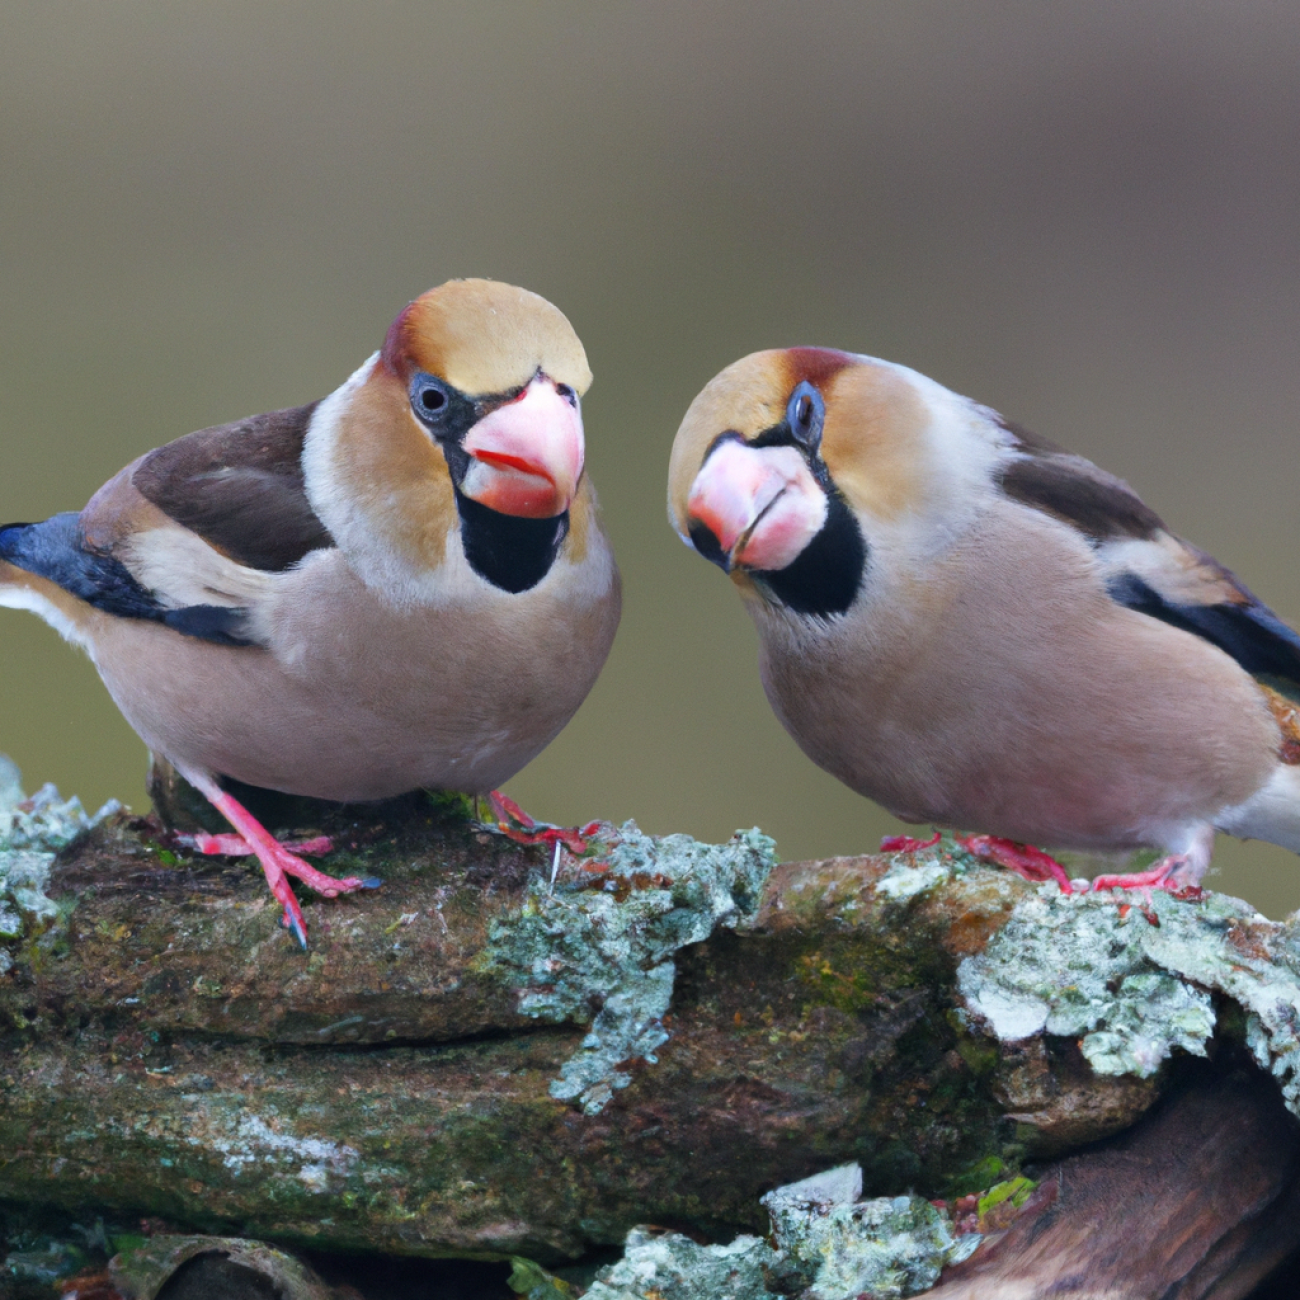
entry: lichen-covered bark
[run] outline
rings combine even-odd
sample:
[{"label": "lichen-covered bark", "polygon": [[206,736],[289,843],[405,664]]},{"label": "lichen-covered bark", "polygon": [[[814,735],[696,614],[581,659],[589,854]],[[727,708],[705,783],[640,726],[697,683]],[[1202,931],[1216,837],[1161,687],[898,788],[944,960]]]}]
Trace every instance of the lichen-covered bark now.
[{"label": "lichen-covered bark", "polygon": [[[592,859],[566,859],[553,894],[546,885],[550,855],[477,830],[458,807],[417,797],[366,812],[320,811],[315,823],[337,836],[329,870],[381,875],[384,888],[355,898],[304,901],[313,947],[304,955],[281,929],[256,867],[178,856],[156,822],[116,817],[62,853],[45,885],[58,917],[35,917],[5,948],[13,966],[0,980],[0,1198],[142,1210],[204,1228],[325,1246],[429,1254],[575,1256],[596,1243],[617,1243],[638,1222],[685,1226],[718,1236],[764,1228],[761,1193],[847,1159],[862,1163],[868,1196],[985,1187],[987,1171],[1121,1130],[1155,1099],[1160,1079],[1095,1078],[1073,1041],[1045,1037],[1003,1045],[964,1021],[955,982],[958,962],[979,953],[1033,887],[986,868],[949,872],[880,857],[776,866],[753,900],[734,881],[732,913],[682,879],[685,846],[661,842],[659,859],[633,870],[618,855],[619,832],[608,827]],[[705,903],[723,927],[671,955],[671,1008],[655,1027],[653,1059],[630,1059],[595,1103],[556,1096],[557,1080],[589,1041],[593,1019],[643,977],[632,933],[627,984],[593,983],[589,998],[551,996],[562,981],[579,978],[557,932],[552,976],[536,951],[537,935],[591,898],[600,927],[615,923],[608,903],[642,907],[663,973],[664,933],[696,934]]]}]

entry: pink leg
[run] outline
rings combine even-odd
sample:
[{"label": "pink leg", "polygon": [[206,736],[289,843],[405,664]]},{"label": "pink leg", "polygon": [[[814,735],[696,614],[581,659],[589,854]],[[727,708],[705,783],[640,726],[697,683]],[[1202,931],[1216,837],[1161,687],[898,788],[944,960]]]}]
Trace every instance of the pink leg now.
[{"label": "pink leg", "polygon": [[497,821],[493,829],[519,843],[527,845],[559,843],[577,856],[587,852],[587,838],[598,831],[600,822],[591,822],[580,828],[566,828],[536,821],[514,801],[499,791],[491,791],[487,796],[489,805]]},{"label": "pink leg", "polygon": [[[210,837],[219,841],[230,841],[255,854],[262,865],[271,892],[284,908],[283,922],[305,950],[307,943],[305,920],[287,877],[298,877],[310,888],[326,897],[334,897],[357,889],[377,887],[380,882],[374,878],[351,877],[338,879],[318,871],[278,841],[236,800],[205,774],[185,769],[177,766],[177,770],[216,807],[238,832],[237,836]],[[310,846],[318,846],[320,841],[309,841]]]},{"label": "pink leg", "polygon": [[1064,894],[1075,892],[1064,867],[1048,854],[1032,846],[1002,838],[985,835],[975,835],[967,837],[957,836],[957,842],[982,861],[1007,868],[1029,880],[1038,882],[1054,879]]},{"label": "pink leg", "polygon": [[889,836],[882,838],[879,851],[883,853],[912,853],[931,847],[939,843],[941,836],[941,832],[936,830],[931,838],[922,840],[907,835]]}]

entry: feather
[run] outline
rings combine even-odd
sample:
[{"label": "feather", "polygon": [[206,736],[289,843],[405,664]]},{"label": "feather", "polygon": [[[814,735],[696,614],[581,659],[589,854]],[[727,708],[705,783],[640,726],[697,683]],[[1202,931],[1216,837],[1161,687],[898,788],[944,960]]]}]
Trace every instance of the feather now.
[{"label": "feather", "polygon": [[335,545],[330,534],[307,500],[301,460],[304,439],[316,402],[190,433],[148,454],[138,463],[131,480],[138,491],[169,517],[242,566],[275,572],[290,568],[312,550]]},{"label": "feather", "polygon": [[1117,603],[1200,637],[1227,653],[1248,672],[1286,694],[1300,698],[1300,637],[1224,566],[1203,551],[1169,533],[1159,516],[1122,480],[1026,430],[999,418],[1000,426],[1012,434],[1018,454],[1001,468],[997,482],[1009,497],[1070,524],[1089,539],[1097,551],[1108,593]]},{"label": "feather", "polygon": [[92,607],[117,617],[160,622],[185,635],[226,645],[251,644],[245,630],[246,609],[204,604],[171,609],[146,588],[117,557],[86,547],[78,514],[68,511],[37,524],[15,524],[0,528],[0,558],[18,568],[48,580]]}]

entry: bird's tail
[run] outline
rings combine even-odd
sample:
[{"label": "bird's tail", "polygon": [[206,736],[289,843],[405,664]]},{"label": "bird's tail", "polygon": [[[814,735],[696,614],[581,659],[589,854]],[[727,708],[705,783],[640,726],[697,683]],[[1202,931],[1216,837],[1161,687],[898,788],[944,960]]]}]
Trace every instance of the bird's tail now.
[{"label": "bird's tail", "polygon": [[1220,815],[1216,822],[1217,828],[1239,837],[1264,840],[1300,853],[1300,765],[1281,762],[1274,770],[1268,782],[1245,803]]},{"label": "bird's tail", "polygon": [[0,525],[0,607],[24,609],[37,614],[69,641],[84,647],[88,644],[85,627],[88,608],[59,582],[56,575],[42,572],[49,567],[42,559],[51,526],[56,533],[66,529],[65,519],[75,516],[58,516],[38,524],[19,523]]},{"label": "bird's tail", "polygon": [[0,525],[0,589],[12,585],[25,586],[23,567],[18,559],[22,549],[22,534],[29,525],[20,523]]}]

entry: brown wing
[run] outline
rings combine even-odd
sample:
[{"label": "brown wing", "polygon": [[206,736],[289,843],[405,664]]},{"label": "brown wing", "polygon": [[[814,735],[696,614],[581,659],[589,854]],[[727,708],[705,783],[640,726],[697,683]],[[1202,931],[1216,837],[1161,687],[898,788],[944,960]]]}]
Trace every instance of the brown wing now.
[{"label": "brown wing", "polygon": [[144,456],[134,471],[131,482],[141,494],[171,518],[241,565],[268,571],[284,571],[313,550],[335,545],[331,535],[311,508],[306,495],[301,460],[304,437],[316,403],[274,412],[191,433]]},{"label": "brown wing", "polygon": [[1258,599],[1233,573],[1209,555],[1170,533],[1159,517],[1123,481],[1084,459],[1003,420],[999,423],[1013,436],[1015,453],[1001,468],[999,483],[1006,496],[1064,521],[1087,537],[1099,555],[1110,596],[1119,603],[1197,635],[1228,653],[1248,672],[1290,697],[1300,700],[1300,636]]},{"label": "brown wing", "polygon": [[1149,538],[1164,530],[1163,522],[1124,481],[1086,460],[1011,422],[999,420],[1003,428],[1013,435],[1022,454],[1003,466],[1000,484],[1008,496],[1064,520],[1096,542],[1122,537]]}]

